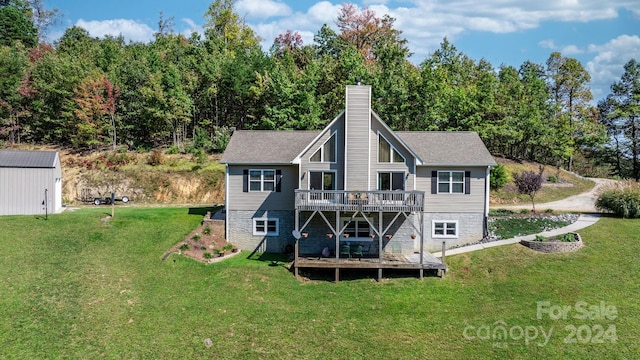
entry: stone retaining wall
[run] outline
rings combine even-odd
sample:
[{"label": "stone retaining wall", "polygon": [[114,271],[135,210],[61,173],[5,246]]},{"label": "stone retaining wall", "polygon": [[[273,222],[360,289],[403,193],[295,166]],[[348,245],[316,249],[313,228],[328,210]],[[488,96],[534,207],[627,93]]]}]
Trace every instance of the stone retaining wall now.
[{"label": "stone retaining wall", "polygon": [[578,233],[573,233],[577,241],[572,242],[550,241],[543,241],[521,240],[520,243],[525,246],[532,249],[537,251],[546,253],[567,252],[572,252],[577,250],[581,248],[583,244],[581,237]]}]

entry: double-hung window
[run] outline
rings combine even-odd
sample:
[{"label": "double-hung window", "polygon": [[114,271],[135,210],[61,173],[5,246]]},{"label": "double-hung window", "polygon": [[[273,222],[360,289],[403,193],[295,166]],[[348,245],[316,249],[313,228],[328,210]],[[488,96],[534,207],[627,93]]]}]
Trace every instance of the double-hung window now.
[{"label": "double-hung window", "polygon": [[434,220],[432,223],[432,238],[458,238],[458,221],[450,221]]},{"label": "double-hung window", "polygon": [[438,183],[437,185],[438,193],[448,193],[465,194],[465,171],[438,171],[437,175]]},{"label": "double-hung window", "polygon": [[275,218],[253,218],[253,235],[260,236],[279,236],[279,219]]},{"label": "double-hung window", "polygon": [[249,170],[249,191],[254,192],[271,192],[276,190],[276,170],[255,170],[251,169],[253,170]]}]

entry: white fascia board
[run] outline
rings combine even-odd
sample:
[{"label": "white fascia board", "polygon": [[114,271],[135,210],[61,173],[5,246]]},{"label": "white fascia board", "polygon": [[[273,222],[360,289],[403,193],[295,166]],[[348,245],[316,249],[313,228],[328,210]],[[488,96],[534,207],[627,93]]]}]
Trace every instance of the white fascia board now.
[{"label": "white fascia board", "polygon": [[417,165],[423,165],[423,160],[415,153],[413,149],[406,144],[384,121],[372,110],[371,109],[372,116],[373,114],[372,118],[374,118],[392,135],[394,139],[404,146],[411,154],[414,158]]},{"label": "white fascia board", "polygon": [[320,132],[312,141],[308,143],[305,147],[291,162],[293,164],[300,164],[301,162],[301,156],[309,150],[311,146],[315,143],[334,125],[340,118],[345,112],[344,110],[337,116],[322,130]]}]

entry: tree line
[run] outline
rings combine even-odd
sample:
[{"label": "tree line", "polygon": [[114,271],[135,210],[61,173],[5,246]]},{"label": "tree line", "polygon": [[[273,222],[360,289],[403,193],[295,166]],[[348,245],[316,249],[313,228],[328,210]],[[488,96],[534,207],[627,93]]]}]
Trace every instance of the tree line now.
[{"label": "tree line", "polygon": [[172,32],[173,18],[160,15],[156,37],[148,43],[127,42],[121,37],[92,38],[84,28],[70,27],[54,45],[42,42],[42,33],[54,21],[58,10],[45,10],[41,0],[1,0],[0,11],[0,138],[8,143],[41,143],[83,149],[126,146],[131,149],[169,147],[182,151],[198,148],[213,152],[223,152],[232,129],[321,129],[344,108],[344,87],[357,77],[372,87],[372,108],[395,130],[477,131],[492,153],[593,172],[598,168],[620,176],[638,178],[638,166],[640,129],[637,125],[640,68],[635,59],[628,63],[621,81],[612,85],[612,94],[593,107],[589,74],[578,60],[553,51],[544,65],[527,61],[518,67],[502,65],[497,68],[484,59],[473,60],[444,38],[439,48],[416,65],[409,61],[411,54],[401,31],[394,27],[395,18],[344,3],[336,20],[337,32],[326,24],[317,31],[312,44],[304,44],[299,33],[288,31],[275,38],[268,52],[261,50],[260,39],[233,9],[234,0],[214,0],[206,10],[204,33],[186,36]]}]

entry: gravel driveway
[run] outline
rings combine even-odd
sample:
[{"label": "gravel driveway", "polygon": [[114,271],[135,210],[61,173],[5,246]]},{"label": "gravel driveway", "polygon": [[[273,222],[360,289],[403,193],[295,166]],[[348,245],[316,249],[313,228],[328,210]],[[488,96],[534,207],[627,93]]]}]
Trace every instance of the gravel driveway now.
[{"label": "gravel driveway", "polygon": [[[536,210],[541,211],[547,209],[551,209],[561,211],[596,212],[595,204],[598,196],[602,188],[614,183],[615,183],[615,180],[595,178],[589,178],[596,183],[595,184],[594,188],[590,191],[569,197],[561,200],[545,203],[536,203]],[[506,205],[491,205],[492,208],[517,209],[531,209],[531,204],[504,206]]]}]

